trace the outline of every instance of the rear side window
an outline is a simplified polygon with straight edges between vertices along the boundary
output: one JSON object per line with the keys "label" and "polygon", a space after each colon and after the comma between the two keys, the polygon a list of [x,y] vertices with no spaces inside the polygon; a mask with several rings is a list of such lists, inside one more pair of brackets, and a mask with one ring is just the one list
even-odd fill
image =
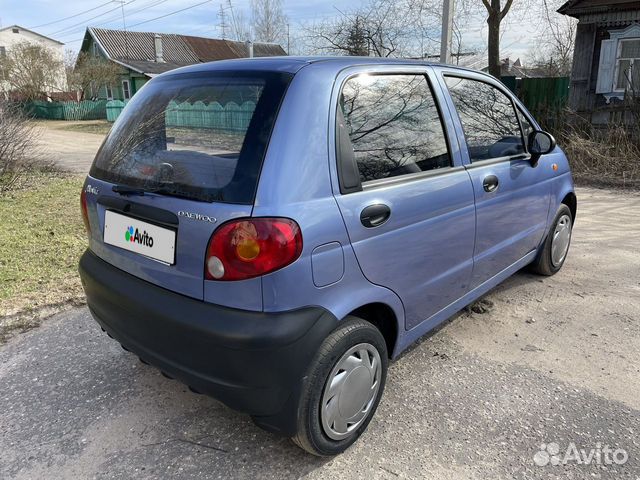
{"label": "rear side window", "polygon": [[445,76],[445,80],[462,124],[471,161],[477,161],[524,154],[524,144],[519,124],[513,104],[510,98],[498,89],[488,83],[464,78]]}
{"label": "rear side window", "polygon": [[278,73],[263,73],[239,72],[173,76],[153,80],[138,92],[120,115],[96,157],[90,173],[94,177],[110,182],[197,200],[249,204],[253,202],[261,164],[280,103],[291,76]]}
{"label": "rear side window", "polygon": [[438,109],[429,85],[425,77],[421,75],[360,75],[350,79],[345,83],[340,100],[340,107],[353,151],[361,182],[365,182],[451,166],[446,139]]}

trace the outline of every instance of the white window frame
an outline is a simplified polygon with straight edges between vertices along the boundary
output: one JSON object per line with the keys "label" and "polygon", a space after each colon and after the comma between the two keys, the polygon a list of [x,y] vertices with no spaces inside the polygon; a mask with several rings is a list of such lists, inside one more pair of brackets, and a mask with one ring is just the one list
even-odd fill
{"label": "white window frame", "polygon": [[125,79],[126,80],[122,80],[123,98],[125,100],[129,100],[131,97],[131,86],[130,81]]}
{"label": "white window frame", "polygon": [[113,88],[111,84],[107,84],[106,86],[105,84],[106,95],[108,100],[113,100]]}
{"label": "white window frame", "polygon": [[622,47],[624,42],[635,41],[640,41],[640,37],[630,37],[628,38],[622,38],[618,39],[617,51],[615,68],[614,81],[614,92],[620,92],[624,93],[630,85],[628,80],[627,80],[625,88],[618,88],[619,75],[621,74],[620,69],[620,64],[622,60],[630,60],[630,66],[632,72],[635,67],[633,66],[637,64],[637,68],[640,68],[640,58],[621,58]]}

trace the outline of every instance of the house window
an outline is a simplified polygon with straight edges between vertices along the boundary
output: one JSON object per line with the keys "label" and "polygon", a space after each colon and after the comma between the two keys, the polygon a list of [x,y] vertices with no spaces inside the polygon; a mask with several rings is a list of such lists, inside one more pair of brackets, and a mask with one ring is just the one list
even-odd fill
{"label": "house window", "polygon": [[17,34],[21,33],[20,32],[18,28],[13,28],[12,31],[12,33]]}
{"label": "house window", "polygon": [[113,90],[111,85],[109,84],[110,85],[106,85],[106,95],[108,100],[113,100]]}
{"label": "house window", "polygon": [[640,89],[640,38],[626,39],[619,41],[618,50],[617,69],[616,90],[636,89]]}
{"label": "house window", "polygon": [[122,83],[123,97],[126,101],[127,100],[131,98],[130,84],[128,80],[123,80]]}
{"label": "house window", "polygon": [[6,50],[5,46],[0,46],[0,58],[5,58],[6,56]]}

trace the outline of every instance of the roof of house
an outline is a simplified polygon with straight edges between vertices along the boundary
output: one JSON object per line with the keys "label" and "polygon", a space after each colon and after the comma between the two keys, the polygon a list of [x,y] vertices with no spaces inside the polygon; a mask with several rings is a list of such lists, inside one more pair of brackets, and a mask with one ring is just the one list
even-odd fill
{"label": "roof of house", "polygon": [[557,10],[559,13],[572,16],[579,16],[583,14],[598,12],[606,12],[612,9],[623,10],[640,9],[640,2],[637,0],[568,0]]}
{"label": "roof of house", "polygon": [[27,28],[17,25],[14,25],[16,24],[4,27],[0,27],[0,32],[7,30],[14,29],[16,28],[23,31],[27,31],[35,35],[60,45],[64,45],[64,43],[39,33]]}
{"label": "roof of house", "polygon": [[[141,32],[104,29],[89,27],[83,41],[83,49],[87,48],[89,35],[93,38],[108,58],[141,73],[151,76],[183,66],[212,61],[248,57],[248,48],[246,43],[233,41],[175,34],[159,34],[152,32]],[[255,57],[287,55],[281,45],[265,43],[254,43],[253,49]],[[162,40],[163,62],[156,62],[154,40],[157,34]]]}

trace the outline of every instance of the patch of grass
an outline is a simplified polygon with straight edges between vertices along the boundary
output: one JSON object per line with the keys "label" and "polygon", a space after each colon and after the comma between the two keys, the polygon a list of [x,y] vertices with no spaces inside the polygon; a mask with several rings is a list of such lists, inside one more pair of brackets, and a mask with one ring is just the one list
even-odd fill
{"label": "patch of grass", "polygon": [[15,317],[40,310],[47,306],[82,302],[83,294],[77,272],[78,260],[87,243],[79,205],[79,196],[84,177],[47,173],[35,173],[26,188],[0,197],[0,317]]}
{"label": "patch of grass", "polygon": [[77,122],[65,124],[61,124],[57,129],[61,130],[95,134],[106,135],[109,131],[112,125],[113,124],[105,120],[97,120],[95,121],[91,121]]}

